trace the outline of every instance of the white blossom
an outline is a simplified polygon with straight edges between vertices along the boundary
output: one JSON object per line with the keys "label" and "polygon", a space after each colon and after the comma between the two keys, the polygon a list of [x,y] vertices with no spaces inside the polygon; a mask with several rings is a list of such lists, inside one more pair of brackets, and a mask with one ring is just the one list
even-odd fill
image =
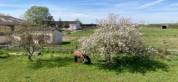
{"label": "white blossom", "polygon": [[87,54],[95,53],[99,53],[105,56],[107,61],[108,56],[109,57],[110,57],[108,61],[111,61],[111,57],[114,55],[121,55],[118,53],[128,53],[132,55],[145,55],[142,53],[144,53],[146,49],[143,44],[141,40],[140,33],[138,29],[131,23],[129,19],[121,17],[119,17],[115,15],[111,15],[104,19],[99,21],[99,25],[97,31],[96,29],[95,33],[88,37],[84,38],[83,38],[80,40],[81,46],[80,50]]}

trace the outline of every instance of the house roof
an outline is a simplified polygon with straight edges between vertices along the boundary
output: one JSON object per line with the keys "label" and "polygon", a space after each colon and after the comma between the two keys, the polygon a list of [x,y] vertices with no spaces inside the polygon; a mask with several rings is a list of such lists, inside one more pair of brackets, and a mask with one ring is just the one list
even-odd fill
{"label": "house roof", "polygon": [[0,15],[0,25],[6,25],[4,26],[13,25],[19,25],[22,21],[23,20],[10,16],[4,16]]}

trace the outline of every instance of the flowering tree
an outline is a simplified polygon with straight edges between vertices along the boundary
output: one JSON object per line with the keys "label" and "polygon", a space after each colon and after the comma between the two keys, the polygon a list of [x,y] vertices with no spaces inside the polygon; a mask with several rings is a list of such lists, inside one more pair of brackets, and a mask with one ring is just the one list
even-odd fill
{"label": "flowering tree", "polygon": [[145,48],[141,40],[140,36],[140,32],[135,27],[130,20],[131,19],[121,17],[114,15],[109,15],[107,18],[99,21],[99,25],[97,31],[96,29],[95,33],[88,37],[84,38],[83,37],[80,41],[81,45],[81,49],[80,49],[82,52],[87,54],[98,53],[103,56],[104,56],[107,63],[111,63],[112,61],[112,57],[115,56],[121,56],[121,53],[126,53],[130,55],[141,56],[145,56],[147,52],[147,48]]}

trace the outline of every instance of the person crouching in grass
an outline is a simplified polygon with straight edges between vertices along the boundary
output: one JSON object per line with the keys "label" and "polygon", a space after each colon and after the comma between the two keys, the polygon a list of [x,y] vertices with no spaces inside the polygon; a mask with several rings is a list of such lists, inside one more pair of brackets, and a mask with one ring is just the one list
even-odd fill
{"label": "person crouching in grass", "polygon": [[91,64],[91,60],[89,56],[88,55],[81,52],[82,51],[76,50],[78,51],[74,51],[73,56],[74,56],[74,60],[76,63],[80,63]]}

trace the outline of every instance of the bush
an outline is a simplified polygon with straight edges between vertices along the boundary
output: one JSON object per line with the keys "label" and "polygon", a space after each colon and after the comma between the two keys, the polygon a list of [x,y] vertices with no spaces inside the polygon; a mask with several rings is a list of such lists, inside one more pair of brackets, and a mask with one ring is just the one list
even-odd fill
{"label": "bush", "polygon": [[150,56],[151,54],[154,50],[153,48],[146,48],[143,43],[141,39],[139,30],[131,23],[130,19],[124,18],[119,17],[115,15],[111,15],[107,17],[107,18],[100,21],[99,22],[99,26],[95,33],[88,37],[84,38],[83,38],[80,40],[81,46],[80,50],[84,53],[88,54],[97,53],[105,57],[105,61],[106,59],[107,63],[111,63],[114,56],[124,56],[121,54],[126,53],[128,54],[126,55],[139,56],[139,57],[146,56]]}

